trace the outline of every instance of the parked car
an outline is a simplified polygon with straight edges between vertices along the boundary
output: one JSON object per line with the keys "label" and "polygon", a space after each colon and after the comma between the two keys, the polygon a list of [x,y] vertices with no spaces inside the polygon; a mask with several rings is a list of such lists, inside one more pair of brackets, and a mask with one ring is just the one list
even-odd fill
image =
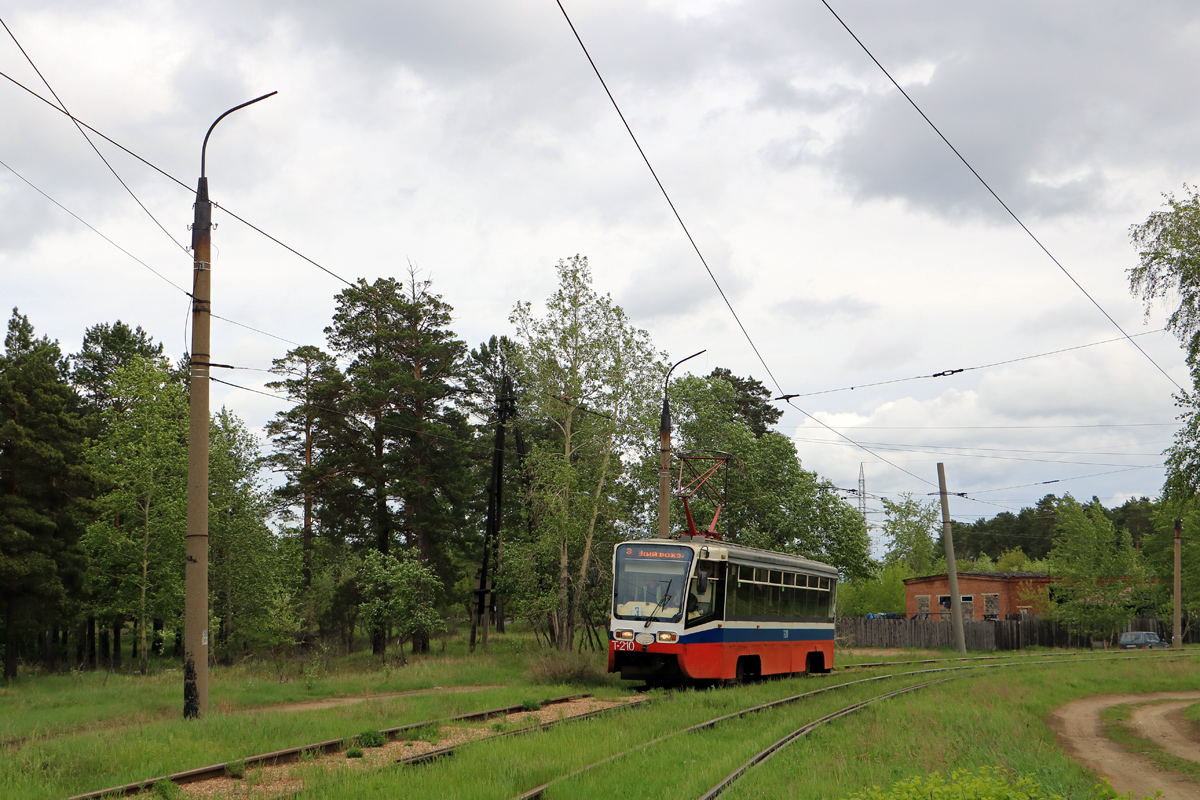
{"label": "parked car", "polygon": [[1126,649],[1167,648],[1171,645],[1161,640],[1157,633],[1142,631],[1135,631],[1121,634],[1119,641],[1119,648]]}

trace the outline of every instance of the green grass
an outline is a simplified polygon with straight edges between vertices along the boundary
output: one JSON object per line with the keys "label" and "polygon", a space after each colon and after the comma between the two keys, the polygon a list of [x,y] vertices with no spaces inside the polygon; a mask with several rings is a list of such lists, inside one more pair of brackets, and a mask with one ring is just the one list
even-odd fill
{"label": "green grass", "polygon": [[[886,701],[817,730],[811,738],[795,742],[732,787],[723,798],[839,798],[917,775],[996,766],[1035,776],[1045,791],[1069,798],[1097,798],[1097,779],[1062,753],[1042,721],[1054,708],[1069,700],[1100,692],[1145,691],[1191,688],[1200,676],[1200,660],[1173,662],[1144,658],[1103,663],[1091,658],[1051,666],[1028,665],[1002,670],[990,670]],[[861,676],[851,672],[820,680],[797,678],[723,690],[653,693],[653,704],[499,741],[468,745],[455,758],[417,767],[400,767],[372,773],[312,774],[302,797],[327,799],[363,796],[432,796],[473,799],[508,798],[579,768],[693,723],[770,699]],[[808,721],[888,689],[926,680],[912,675],[831,691],[779,709],[724,723],[715,730],[675,737],[551,787],[548,798],[662,797],[666,800],[696,798],[759,751]]]}
{"label": "green grass", "polygon": [[[526,677],[531,657],[538,652],[531,636],[520,633],[493,636],[488,653],[465,654],[465,646],[450,642],[444,655],[435,642],[433,654],[409,657],[408,666],[384,668],[368,654],[334,660],[326,675],[305,686],[302,661],[292,665],[293,679],[280,684],[272,664],[212,670],[209,715],[187,723],[181,719],[182,673],[162,669],[149,676],[96,673],[27,676],[0,686],[0,797],[9,799],[61,797],[324,740],[350,737],[357,733],[521,703],[532,696],[547,697],[578,693],[579,686],[538,684]],[[499,686],[470,692],[407,695],[318,710],[275,712],[270,706],[319,699],[443,687]],[[620,692],[619,680],[586,690],[611,695]],[[593,654],[603,670],[603,654]]]}
{"label": "green grass", "polygon": [[[210,672],[210,710],[225,713],[319,699],[426,689],[438,686],[500,685],[522,681],[537,648],[530,634],[516,633],[493,637],[488,653],[467,654],[464,637],[448,639],[445,654],[435,642],[432,654],[407,656],[409,665],[382,668],[378,658],[366,652],[336,659],[325,676],[305,678],[306,660],[298,659],[290,664],[281,683],[272,664],[263,663],[231,667],[214,667]],[[104,727],[140,725],[179,718],[182,707],[182,673],[173,660],[152,661],[152,673],[144,678],[138,674],[95,671],[45,675],[25,674],[0,686],[0,745],[29,737],[49,736]]]}
{"label": "green grass", "polygon": [[[545,684],[547,670],[529,636],[492,637],[490,653],[467,656],[460,644],[385,671],[370,656],[336,660],[309,690],[299,678],[279,685],[271,665],[214,671],[212,697],[225,698],[204,719],[183,723],[172,695],[181,694],[180,677],[172,673],[149,677],[88,675],[30,677],[0,689],[0,724],[24,739],[0,747],[0,798],[60,797],[321,740],[351,737],[356,733],[585,691],[612,698],[628,691],[614,679],[599,685]],[[1036,666],[1026,655],[1014,654],[1018,668],[990,671],[887,701],[819,730],[810,740],[796,742],[731,789],[726,797],[834,798],[929,771],[996,766],[1036,775],[1046,789],[1069,798],[1094,797],[1094,778],[1063,755],[1041,721],[1053,708],[1073,698],[1097,693],[1193,688],[1200,677],[1200,658],[1176,662],[1154,657],[1100,663],[1090,655],[1065,659],[1064,665]],[[586,765],[690,725],[762,702],[880,673],[850,670],[822,678],[792,678],[730,689],[651,692],[652,704],[463,748],[454,759],[378,771],[309,769],[303,798],[378,796],[509,798]],[[832,691],[700,733],[679,736],[555,786],[549,798],[696,797],[757,752],[805,722],[885,690],[929,679],[908,675]],[[314,711],[286,712],[246,708],[311,699],[422,688],[433,685],[502,685],[483,691],[402,696]],[[896,673],[923,668],[904,664],[890,669]],[[603,653],[591,657],[602,668]]]}

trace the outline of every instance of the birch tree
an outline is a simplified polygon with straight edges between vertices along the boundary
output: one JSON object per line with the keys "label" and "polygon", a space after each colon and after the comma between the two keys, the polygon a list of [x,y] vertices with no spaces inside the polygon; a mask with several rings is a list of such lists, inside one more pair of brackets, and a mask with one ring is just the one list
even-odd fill
{"label": "birch tree", "polygon": [[113,374],[113,402],[104,413],[104,433],[90,445],[88,457],[94,472],[105,482],[99,501],[101,516],[88,529],[84,542],[95,568],[92,573],[107,582],[119,574],[118,584],[109,587],[115,604],[138,621],[140,669],[142,675],[148,674],[148,626],[152,618],[175,619],[182,613],[186,514],[187,442],[187,399],[183,389],[162,362],[137,356]]}
{"label": "birch tree", "polygon": [[[664,366],[646,331],[637,329],[611,297],[594,291],[587,259],[578,255],[557,265],[559,288],[547,299],[545,317],[535,316],[531,303],[519,303],[510,316],[520,345],[519,367],[524,413],[545,434],[532,443],[528,465],[535,542],[528,543],[532,552],[555,554],[554,575],[542,584],[554,597],[551,628],[559,650],[571,650],[597,531],[619,536],[621,513],[618,485],[628,475],[625,458],[654,435]],[[548,598],[543,594],[538,603],[546,608]]]}

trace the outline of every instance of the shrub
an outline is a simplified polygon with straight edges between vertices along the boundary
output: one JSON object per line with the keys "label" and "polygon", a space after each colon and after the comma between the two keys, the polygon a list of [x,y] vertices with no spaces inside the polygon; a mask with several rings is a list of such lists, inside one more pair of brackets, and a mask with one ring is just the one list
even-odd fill
{"label": "shrub", "polygon": [[440,741],[441,735],[441,729],[439,723],[430,723],[417,728],[409,729],[402,734],[404,739],[408,741],[424,741],[432,745],[436,745]]}
{"label": "shrub", "polygon": [[522,702],[521,706],[522,710],[529,712],[537,711],[541,709],[542,705],[541,701],[534,699],[527,699]]}
{"label": "shrub", "polygon": [[228,762],[225,766],[225,772],[228,777],[236,779],[242,779],[245,774],[246,764],[244,759]]}
{"label": "shrub", "polygon": [[528,676],[531,681],[542,684],[567,684],[593,686],[607,683],[611,680],[606,673],[601,671],[594,656],[580,653],[567,653],[556,651],[545,651],[532,661],[528,671]]}
{"label": "shrub", "polygon": [[363,747],[379,747],[383,746],[386,740],[383,734],[378,731],[372,730],[361,732],[357,737],[357,743]]}
{"label": "shrub", "polygon": [[877,786],[859,794],[852,795],[848,800],[928,800],[933,797],[939,800],[1007,800],[1014,797],[1022,797],[1031,800],[1061,800],[1061,796],[1048,793],[1036,781],[1032,775],[1019,776],[1012,772],[998,767],[984,767],[975,772],[964,770],[955,770],[947,778],[936,772],[926,775],[920,775],[899,781],[886,789]]}
{"label": "shrub", "polygon": [[[1015,800],[1064,800],[1061,795],[1051,793],[1039,784],[1033,775],[1019,775],[1012,771],[1001,767],[983,767],[975,771],[955,770],[947,778],[938,773],[914,776],[895,783],[886,789],[876,786],[866,791],[852,795],[846,800]],[[1123,795],[1116,793],[1106,779],[1095,787],[1097,800],[1133,800],[1133,792]]]}
{"label": "shrub", "polygon": [[350,759],[357,758],[363,758],[364,754],[363,750],[359,748],[352,748],[346,751],[346,758]]}

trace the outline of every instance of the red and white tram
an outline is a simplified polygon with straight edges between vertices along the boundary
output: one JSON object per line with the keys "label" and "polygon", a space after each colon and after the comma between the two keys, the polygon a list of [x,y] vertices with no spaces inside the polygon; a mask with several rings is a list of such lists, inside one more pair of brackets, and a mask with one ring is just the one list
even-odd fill
{"label": "red and white tram", "polygon": [[634,540],[617,545],[613,562],[614,588],[609,637],[608,671],[621,673],[622,679],[643,679],[656,684],[681,681],[736,681],[750,676],[828,671],[833,663],[837,570],[833,566],[795,556],[727,543],[702,535],[684,535],[679,538]]}

